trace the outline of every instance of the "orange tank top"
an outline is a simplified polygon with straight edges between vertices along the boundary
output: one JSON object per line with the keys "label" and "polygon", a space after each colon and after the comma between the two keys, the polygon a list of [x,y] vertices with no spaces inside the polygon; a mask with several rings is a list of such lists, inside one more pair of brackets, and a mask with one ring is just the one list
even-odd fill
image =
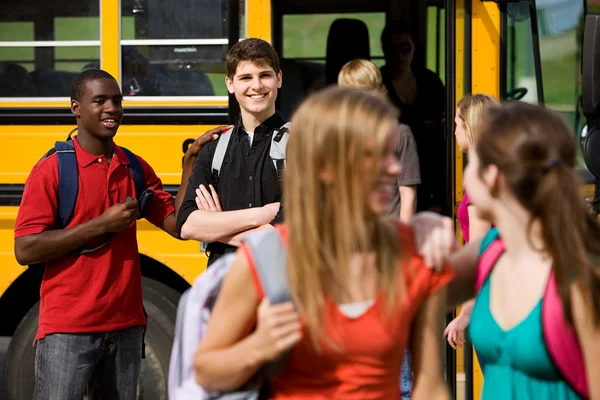
{"label": "orange tank top", "polygon": [[[406,288],[397,308],[392,314],[384,313],[385,297],[381,294],[376,297],[373,305],[358,317],[351,318],[342,313],[330,297],[326,296],[325,321],[329,332],[335,332],[336,342],[341,343],[343,351],[327,350],[318,353],[313,347],[307,331],[301,341],[292,351],[282,371],[271,383],[271,399],[284,400],[321,400],[342,399],[347,400],[400,399],[400,372],[412,322],[420,306],[428,296],[448,284],[454,275],[449,265],[440,273],[434,273],[417,254],[411,229],[399,223],[399,236],[407,258],[403,259],[402,266]],[[249,251],[242,245],[243,252],[248,259],[251,275],[260,299],[264,294]],[[287,243],[287,231],[285,226],[278,226],[283,242]]]}

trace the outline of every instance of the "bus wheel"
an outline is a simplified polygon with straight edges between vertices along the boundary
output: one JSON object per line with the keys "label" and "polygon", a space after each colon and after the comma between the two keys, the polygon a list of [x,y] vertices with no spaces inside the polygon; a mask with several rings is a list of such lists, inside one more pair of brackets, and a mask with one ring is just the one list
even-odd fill
{"label": "bus wheel", "polygon": [[[147,278],[142,278],[143,282],[144,305],[148,314],[148,325],[146,335],[146,357],[142,362],[141,372],[138,384],[138,400],[167,400],[167,381],[169,364],[174,332],[178,293],[165,285]],[[35,347],[31,345],[34,340],[38,324],[39,302],[25,316],[14,333],[6,355],[4,371],[4,398],[12,400],[29,400],[33,398],[34,378]]]}

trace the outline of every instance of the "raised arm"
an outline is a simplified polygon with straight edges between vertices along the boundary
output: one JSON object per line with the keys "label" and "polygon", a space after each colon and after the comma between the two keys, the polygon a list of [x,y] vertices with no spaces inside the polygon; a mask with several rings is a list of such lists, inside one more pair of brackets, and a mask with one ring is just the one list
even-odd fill
{"label": "raised arm", "polygon": [[442,348],[440,339],[442,331],[445,299],[446,292],[442,289],[429,297],[421,307],[418,313],[412,328],[410,352],[411,356],[411,364],[415,379],[412,398],[416,400],[443,399],[450,399],[443,376],[442,363]]}
{"label": "raised arm", "polygon": [[42,160],[33,168],[26,182],[15,226],[15,234],[14,251],[17,261],[22,265],[27,265],[44,262],[67,254],[77,249],[91,240],[110,232],[116,232],[126,228],[134,221],[138,214],[138,204],[136,200],[123,204],[115,204],[99,216],[83,223],[66,229],[55,229],[55,223],[58,213],[58,160],[54,157]]}
{"label": "raised arm", "polygon": [[450,263],[455,273],[455,277],[448,287],[448,293],[447,308],[452,309],[465,302],[473,298],[475,294],[475,282],[477,263],[479,252],[481,245],[481,240],[474,240],[451,256]]}
{"label": "raised arm", "polygon": [[105,234],[122,230],[130,226],[138,216],[138,206],[137,199],[129,202],[116,204],[112,206],[101,215],[86,222],[67,229],[52,229],[35,234],[25,235],[15,239],[14,250],[17,262],[22,265],[27,265],[44,262],[67,254],[79,248],[91,240]]}

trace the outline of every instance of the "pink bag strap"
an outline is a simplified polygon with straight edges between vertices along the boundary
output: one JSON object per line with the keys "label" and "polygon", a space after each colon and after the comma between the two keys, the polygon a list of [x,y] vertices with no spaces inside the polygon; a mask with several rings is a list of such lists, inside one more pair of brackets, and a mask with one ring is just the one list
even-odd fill
{"label": "pink bag strap", "polygon": [[566,324],[564,317],[562,302],[559,295],[555,279],[554,272],[552,272],[547,286],[542,305],[542,321],[544,340],[547,350],[554,365],[563,378],[571,387],[575,391],[584,398],[589,398],[589,391],[587,381],[584,361],[577,335],[574,329]]}
{"label": "pink bag strap", "polygon": [[[492,229],[484,239],[481,252],[478,260],[475,281],[475,294],[480,293],[479,292],[493,268],[498,259],[504,250],[504,245],[498,234],[497,230]],[[489,243],[487,247],[485,243]]]}

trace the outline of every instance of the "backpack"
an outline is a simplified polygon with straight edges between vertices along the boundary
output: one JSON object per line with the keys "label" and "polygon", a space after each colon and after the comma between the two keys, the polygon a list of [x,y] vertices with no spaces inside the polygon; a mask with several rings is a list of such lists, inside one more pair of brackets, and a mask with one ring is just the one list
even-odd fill
{"label": "backpack", "polygon": [[[554,365],[559,373],[574,391],[584,398],[589,398],[589,391],[586,376],[585,366],[581,350],[575,330],[566,324],[564,317],[562,303],[558,293],[554,272],[551,272],[542,303],[542,327],[545,346]],[[477,267],[475,284],[476,294],[482,288],[494,265],[504,251],[504,246],[497,229],[493,227],[483,240]]]}
{"label": "backpack", "polygon": [[[241,388],[234,392],[222,393],[208,393],[195,380],[193,364],[195,352],[205,333],[222,282],[235,258],[234,252],[221,257],[196,279],[192,287],[186,290],[181,296],[177,311],[175,335],[170,361],[168,381],[168,392],[170,400],[255,400],[263,398],[268,380],[276,376],[286,361],[289,352],[276,360],[263,366],[255,376]],[[287,251],[281,239],[279,232],[274,230],[256,232],[245,236],[244,241],[253,256],[256,270],[266,295],[272,304],[284,302],[291,299],[286,272]]]}
{"label": "backpack", "polygon": [[[56,153],[58,162],[59,174],[59,184],[57,197],[58,203],[58,214],[56,218],[55,227],[59,229],[65,228],[70,222],[73,216],[78,195],[78,167],[75,150],[71,136],[77,129],[77,128],[69,133],[66,141],[56,141],[54,147],[44,154],[42,160]],[[152,189],[145,189],[146,183],[143,169],[137,157],[134,153],[124,147],[120,147],[127,157],[129,164],[129,169],[134,182],[136,197],[139,202],[140,213],[138,219],[143,218],[146,209],[149,203],[153,193]],[[81,254],[88,253],[99,249],[103,247],[109,242],[112,235],[109,235],[106,241],[102,244],[94,248],[87,248],[83,247],[75,251]]]}
{"label": "backpack", "polygon": [[[274,131],[271,136],[270,157],[273,162],[278,177],[280,180],[286,165],[286,150],[289,137],[289,133],[290,123],[288,122],[279,129]],[[221,170],[233,131],[234,127],[222,133],[218,140],[212,162],[212,171],[215,182],[218,182]]]}

